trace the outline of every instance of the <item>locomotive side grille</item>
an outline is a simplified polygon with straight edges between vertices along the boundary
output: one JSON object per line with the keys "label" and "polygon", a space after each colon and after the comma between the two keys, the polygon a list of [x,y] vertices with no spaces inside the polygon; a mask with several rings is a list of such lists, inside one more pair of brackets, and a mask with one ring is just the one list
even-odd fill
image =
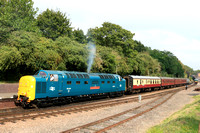
{"label": "locomotive side grille", "polygon": [[36,85],[36,93],[46,93],[46,82],[37,82]]}
{"label": "locomotive side grille", "polygon": [[46,82],[42,82],[42,93],[46,93]]}
{"label": "locomotive side grille", "polygon": [[67,78],[79,78],[83,79],[84,78],[89,79],[89,75],[87,74],[79,74],[69,73],[65,73],[67,76]]}
{"label": "locomotive side grille", "polygon": [[98,76],[102,79],[114,79],[116,78],[112,75],[100,75]]}

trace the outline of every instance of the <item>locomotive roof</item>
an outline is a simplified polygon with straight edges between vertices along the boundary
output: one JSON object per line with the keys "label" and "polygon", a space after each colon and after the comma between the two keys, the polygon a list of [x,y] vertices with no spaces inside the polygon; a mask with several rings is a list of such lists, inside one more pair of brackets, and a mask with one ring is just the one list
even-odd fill
{"label": "locomotive roof", "polygon": [[52,70],[38,70],[40,71],[44,71],[48,73],[60,74],[71,73],[76,73],[87,74],[96,75],[97,74],[97,75],[101,74],[112,75],[119,75],[117,74],[105,73],[89,73],[85,72],[71,71],[66,71]]}
{"label": "locomotive roof", "polygon": [[160,79],[160,77],[156,77],[146,76],[142,76],[132,75],[128,75],[131,77],[135,79]]}
{"label": "locomotive roof", "polygon": [[85,78],[96,77],[100,77],[102,79],[114,79],[119,77],[119,75],[115,74],[99,73],[88,73],[84,72],[70,71],[65,71],[49,70],[39,70],[38,73],[40,72],[44,72],[48,74],[58,74],[67,75],[68,78],[77,78],[78,75],[78,78]]}

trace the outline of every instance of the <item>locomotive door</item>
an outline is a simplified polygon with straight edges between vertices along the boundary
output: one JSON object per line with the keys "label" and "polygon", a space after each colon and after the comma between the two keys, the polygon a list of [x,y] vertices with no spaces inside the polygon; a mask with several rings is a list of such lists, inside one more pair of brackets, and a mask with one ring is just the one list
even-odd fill
{"label": "locomotive door", "polygon": [[58,82],[59,80],[58,87],[58,95],[61,96],[62,96],[63,92],[63,78],[61,74],[58,74],[58,80],[59,78]]}
{"label": "locomotive door", "polygon": [[49,87],[48,92],[50,93],[48,93],[50,97],[54,97],[58,95],[58,93],[57,93],[59,88],[59,84],[58,81],[59,83],[58,76],[57,74],[50,74],[49,82],[50,80],[49,85]]}

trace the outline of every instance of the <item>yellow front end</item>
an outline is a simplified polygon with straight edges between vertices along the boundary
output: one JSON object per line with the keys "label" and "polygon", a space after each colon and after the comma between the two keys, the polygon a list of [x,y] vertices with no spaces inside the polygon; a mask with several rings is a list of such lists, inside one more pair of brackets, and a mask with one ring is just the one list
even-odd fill
{"label": "yellow front end", "polygon": [[18,92],[18,99],[16,100],[20,100],[21,97],[26,97],[28,98],[27,102],[30,102],[34,100],[35,99],[35,95],[36,81],[34,77],[32,76],[24,76],[20,78]]}

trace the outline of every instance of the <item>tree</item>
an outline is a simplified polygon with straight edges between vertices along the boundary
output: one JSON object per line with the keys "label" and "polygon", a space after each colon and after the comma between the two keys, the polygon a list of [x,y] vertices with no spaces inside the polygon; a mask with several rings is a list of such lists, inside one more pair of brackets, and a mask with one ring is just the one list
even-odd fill
{"label": "tree", "polygon": [[187,76],[187,78],[191,77],[192,73],[193,75],[194,70],[188,66],[186,65],[184,65],[184,69]]}
{"label": "tree", "polygon": [[75,40],[78,42],[83,44],[86,43],[86,36],[84,34],[83,30],[82,30],[78,28],[79,29],[75,30],[72,32]]}
{"label": "tree", "polygon": [[147,53],[139,53],[136,58],[136,59],[138,63],[138,69],[135,74],[140,75],[158,75],[160,72],[161,68],[160,64],[157,60],[153,58]]}
{"label": "tree", "polygon": [[[93,29],[89,29],[87,35],[87,37],[88,41],[92,41],[97,45],[108,47],[117,51],[120,56],[122,57],[125,62],[126,66],[127,64],[127,69],[123,72],[129,74],[126,72],[132,73],[133,70],[137,69],[137,67],[136,56],[138,52],[135,50],[134,49],[135,42],[134,41],[132,38],[133,38],[134,34],[129,31],[122,28],[121,26],[107,22],[106,22],[101,25],[103,26],[99,28],[97,27]],[[112,70],[113,72],[113,69]]]}
{"label": "tree", "polygon": [[35,18],[34,18],[37,12],[38,11],[33,8],[33,1],[31,0],[4,0],[0,2],[0,41],[1,43],[6,41],[6,40],[9,36],[11,32],[20,30],[31,31],[37,31],[37,27],[35,25]]}
{"label": "tree", "polygon": [[166,72],[168,74],[174,77],[184,77],[184,71],[180,61],[179,61],[177,57],[172,54],[171,52],[167,51],[152,50],[151,52],[150,50],[150,54],[151,56],[159,61],[161,65],[161,70],[164,74]]}
{"label": "tree", "polygon": [[70,38],[66,36],[62,37],[60,37],[56,39],[54,46],[54,48],[61,57],[62,59],[62,65],[61,63],[59,67],[61,68],[65,68],[66,70],[73,71],[85,71],[86,73],[87,67],[87,63],[88,51],[86,47],[86,45],[78,43],[77,41],[73,40]]}
{"label": "tree", "polygon": [[70,21],[66,16],[66,15],[59,11],[56,11],[47,9],[47,10],[42,13],[43,14],[38,15],[37,20],[37,25],[40,29],[44,37],[50,38],[54,40],[60,36],[63,36],[68,35],[66,36],[71,37],[72,35],[72,30]]}
{"label": "tree", "polygon": [[138,51],[139,52],[144,52],[148,50],[148,48],[143,45],[140,41],[134,40],[135,41],[134,50]]}
{"label": "tree", "polygon": [[105,46],[117,49],[120,53],[122,53],[127,56],[128,56],[134,52],[134,40],[132,39],[134,35],[134,34],[129,31],[122,28],[121,26],[107,22],[104,22],[100,28],[97,27],[93,29],[89,29],[87,34],[88,40],[92,40],[95,44],[103,46]]}

